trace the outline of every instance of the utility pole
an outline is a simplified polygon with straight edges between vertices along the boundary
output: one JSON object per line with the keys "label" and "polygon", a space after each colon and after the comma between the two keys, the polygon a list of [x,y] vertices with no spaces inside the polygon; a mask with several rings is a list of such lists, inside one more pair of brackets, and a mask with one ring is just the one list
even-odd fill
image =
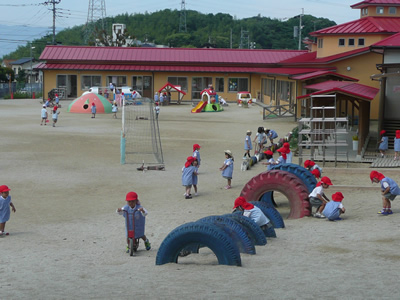
{"label": "utility pole", "polygon": [[187,31],[186,22],[186,13],[185,4],[185,0],[182,0],[181,3],[180,19],[179,26],[179,32],[185,32]]}
{"label": "utility pole", "polygon": [[55,5],[60,3],[62,1],[60,0],[52,0],[42,3],[45,5],[52,5],[53,18],[52,37],[52,45],[54,45],[56,44],[55,37],[55,31],[56,25],[55,27],[56,15],[56,7]]}
{"label": "utility pole", "polygon": [[299,37],[298,50],[301,50],[302,34],[302,18],[304,14],[304,8],[302,8],[302,13],[300,14],[299,21]]}
{"label": "utility pole", "polygon": [[249,49],[249,31],[246,31],[242,29],[241,28],[241,32],[240,47],[238,48],[243,49]]}

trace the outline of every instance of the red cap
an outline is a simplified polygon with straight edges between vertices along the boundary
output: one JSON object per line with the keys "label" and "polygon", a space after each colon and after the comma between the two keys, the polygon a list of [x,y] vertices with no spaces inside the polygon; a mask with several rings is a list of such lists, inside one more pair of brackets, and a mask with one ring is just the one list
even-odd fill
{"label": "red cap", "polygon": [[371,171],[370,176],[371,182],[373,182],[373,179],[376,178],[380,181],[384,178],[386,177],[381,173],[378,172],[374,170],[375,171]]}
{"label": "red cap", "polygon": [[264,154],[273,156],[273,152],[271,150],[268,150],[264,151]]}
{"label": "red cap", "polygon": [[53,107],[53,111],[55,111],[59,108],[56,106],[55,106]]}
{"label": "red cap", "polygon": [[246,210],[250,210],[250,209],[254,208],[254,205],[250,203],[248,203],[244,197],[241,196],[235,199],[233,210],[234,209],[240,206],[241,207]]}
{"label": "red cap", "polygon": [[342,201],[344,197],[342,193],[341,192],[337,192],[332,195],[332,200],[336,202],[342,202]]}
{"label": "red cap", "polygon": [[400,139],[400,130],[396,130],[396,138],[399,139]]}
{"label": "red cap", "polygon": [[316,178],[320,178],[321,175],[319,170],[317,169],[312,170],[311,172],[314,176]]}
{"label": "red cap", "polygon": [[0,192],[2,192],[0,193],[9,191],[11,190],[7,187],[9,186],[3,185],[0,186]]}
{"label": "red cap", "polygon": [[126,201],[133,201],[138,199],[138,197],[137,193],[136,193],[132,191],[132,192],[127,193],[126,197]]}
{"label": "red cap", "polygon": [[290,148],[290,144],[288,142],[284,142],[286,143],[283,143],[283,147],[286,149],[289,149]]}
{"label": "red cap", "polygon": [[194,151],[201,148],[199,144],[194,144],[193,147],[193,151]]}
{"label": "red cap", "polygon": [[190,157],[187,157],[187,162],[185,163],[185,167],[189,167],[196,159],[196,158],[192,156],[188,156]]}
{"label": "red cap", "polygon": [[385,130],[381,130],[380,134],[381,136],[387,132]]}
{"label": "red cap", "polygon": [[95,106],[95,103],[93,101],[91,105],[94,106]]}
{"label": "red cap", "polygon": [[324,183],[328,185],[333,185],[329,177],[325,176],[323,177],[322,177],[320,182]]}
{"label": "red cap", "polygon": [[315,162],[310,160],[306,160],[304,163],[305,168],[307,168],[311,167],[315,165]]}

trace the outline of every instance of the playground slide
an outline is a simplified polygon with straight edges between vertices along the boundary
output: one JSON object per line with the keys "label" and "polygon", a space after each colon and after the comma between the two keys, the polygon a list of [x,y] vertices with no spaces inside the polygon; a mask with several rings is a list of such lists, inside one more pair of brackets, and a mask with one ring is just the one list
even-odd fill
{"label": "playground slide", "polygon": [[197,105],[197,106],[190,111],[193,113],[197,113],[201,112],[204,107],[207,103],[207,101],[200,101]]}

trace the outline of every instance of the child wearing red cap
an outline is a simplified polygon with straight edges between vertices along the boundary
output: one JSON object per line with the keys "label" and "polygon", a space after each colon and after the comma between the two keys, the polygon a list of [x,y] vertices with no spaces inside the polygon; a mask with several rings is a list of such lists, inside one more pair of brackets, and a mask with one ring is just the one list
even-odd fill
{"label": "child wearing red cap", "polygon": [[[306,160],[304,163],[304,167],[310,171],[316,178],[318,178],[320,177],[322,173],[322,169],[319,165],[315,164],[315,162],[311,160]],[[313,173],[314,170],[318,170],[318,172],[315,172]],[[318,176],[318,177],[316,176],[317,174]]]}
{"label": "child wearing red cap", "polygon": [[[148,213],[146,209],[141,206],[137,193],[136,193],[132,191],[132,192],[127,193],[126,198],[127,204],[121,208],[117,208],[116,212],[120,215],[123,215],[125,218],[130,215],[134,215],[135,212],[138,211],[142,214],[143,217],[146,217]],[[149,241],[145,235],[138,237],[134,237],[143,239],[147,251],[151,249],[151,245]],[[127,239],[127,243],[128,245],[126,251],[128,254],[129,252],[129,245],[128,232],[128,228],[126,228]]]}
{"label": "child wearing red cap", "polygon": [[288,142],[284,142],[286,143],[283,143],[283,147],[286,151],[286,163],[292,163],[292,158],[293,154],[290,149],[290,144]]}
{"label": "child wearing red cap", "polygon": [[309,195],[309,201],[311,205],[311,207],[315,207],[317,208],[316,212],[314,216],[317,218],[325,218],[324,214],[322,213],[325,207],[325,206],[329,200],[324,193],[324,189],[327,189],[332,183],[330,179],[328,177],[324,176],[325,177],[322,177],[320,182],[318,182],[316,186],[313,190]]}
{"label": "child wearing red cap", "polygon": [[383,130],[380,132],[381,140],[378,142],[379,146],[379,150],[382,158],[384,157],[385,153],[388,149],[388,137],[386,136],[386,132],[387,131]]}
{"label": "child wearing red cap", "polygon": [[392,210],[391,209],[391,202],[389,202],[395,199],[397,195],[400,195],[400,189],[396,182],[392,179],[388,177],[385,177],[383,174],[376,171],[371,171],[370,176],[371,182],[375,183],[379,183],[380,181],[381,187],[382,201],[383,207],[381,211],[377,213],[383,215],[388,215],[393,214]]}
{"label": "child wearing red cap", "polygon": [[395,155],[394,160],[399,160],[400,154],[400,130],[396,130],[396,134],[394,140],[394,147]]}
{"label": "child wearing red cap", "polygon": [[193,164],[193,162],[197,159],[192,156],[188,157],[187,156],[187,160],[182,170],[182,184],[185,188],[185,194],[184,192],[185,199],[191,199],[192,197],[190,191],[191,193],[191,187],[193,184],[193,175],[197,175],[196,168]]}
{"label": "child wearing red cap", "polygon": [[323,209],[323,214],[329,221],[341,220],[340,215],[343,213],[345,213],[345,209],[342,203],[342,201],[344,198],[343,194],[341,192],[337,192],[332,195],[332,200],[334,201],[329,201],[325,206],[324,211]]}
{"label": "child wearing red cap", "polygon": [[274,159],[273,158],[273,152],[270,150],[266,150],[268,151],[264,151],[264,153],[266,156],[267,162],[264,162],[261,164],[266,165],[267,165],[267,171],[270,171],[275,164],[276,166],[276,163]]}
{"label": "child wearing red cap", "polygon": [[96,106],[94,102],[92,102],[91,110],[92,116],[91,118],[95,118],[96,112],[97,111]]}
{"label": "child wearing red cap", "polygon": [[61,113],[58,111],[58,107],[56,106],[54,106],[52,111],[52,115],[53,127],[55,127],[55,123],[56,124],[58,120],[58,115]]}
{"label": "child wearing red cap", "polygon": [[1,237],[5,236],[10,234],[9,233],[5,231],[5,226],[10,217],[10,206],[15,214],[16,210],[16,209],[14,205],[11,200],[11,196],[9,194],[10,189],[5,185],[1,185],[0,188],[0,237]]}
{"label": "child wearing red cap", "polygon": [[284,148],[282,147],[278,149],[277,152],[281,154],[280,155],[277,161],[276,160],[276,165],[278,165],[285,164],[286,162],[287,156],[286,152],[288,151]]}
{"label": "child wearing red cap", "polygon": [[244,216],[249,218],[251,219],[261,227],[261,229],[265,230],[272,226],[271,222],[270,221],[260,209],[252,204],[247,202],[245,198],[243,197],[239,197],[235,199],[233,210],[237,210],[242,211]]}
{"label": "child wearing red cap", "polygon": [[194,144],[193,147],[193,152],[192,156],[197,159],[198,167],[196,168],[199,168],[201,163],[200,153],[199,152],[200,148],[201,148],[199,144]]}

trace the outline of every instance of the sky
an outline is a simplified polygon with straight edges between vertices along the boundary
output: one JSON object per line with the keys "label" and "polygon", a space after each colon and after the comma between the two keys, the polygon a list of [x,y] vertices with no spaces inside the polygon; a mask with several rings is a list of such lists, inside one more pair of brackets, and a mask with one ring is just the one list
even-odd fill
{"label": "sky", "polygon": [[[266,17],[284,20],[303,13],[309,15],[327,18],[339,24],[358,19],[360,15],[358,9],[351,9],[350,5],[361,2],[361,0],[284,0],[277,1],[267,0],[246,0],[242,1],[234,0],[148,0],[144,1],[120,0],[105,0],[106,16],[113,16],[124,13],[133,14],[146,12],[150,13],[166,9],[177,10],[181,9],[182,2],[184,2],[186,10],[194,10],[203,13],[227,13],[239,19],[260,15]],[[53,0],[0,0],[1,17],[0,22],[0,57],[13,51],[20,45],[25,46],[28,41],[39,38],[52,32],[53,15],[51,10],[52,6],[42,4]],[[88,14],[89,0],[56,0],[57,15],[56,20],[56,32],[64,28],[85,24]],[[101,0],[94,0],[94,3],[101,3]]]}

